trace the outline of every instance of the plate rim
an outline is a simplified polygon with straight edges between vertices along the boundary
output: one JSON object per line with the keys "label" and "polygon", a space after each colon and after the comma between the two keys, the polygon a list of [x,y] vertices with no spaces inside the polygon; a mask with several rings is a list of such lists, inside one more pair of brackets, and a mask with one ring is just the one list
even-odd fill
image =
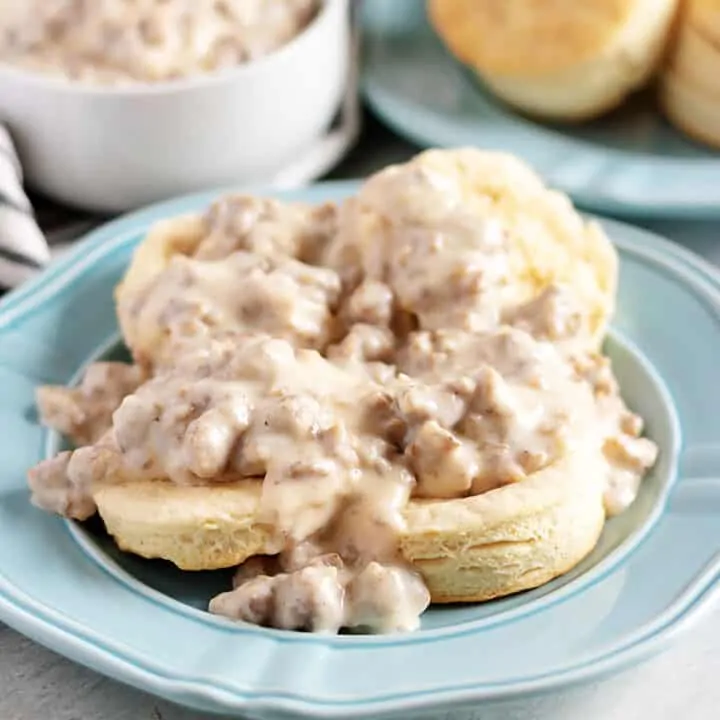
{"label": "plate rim", "polygon": [[[476,682],[469,688],[453,688],[442,691],[433,690],[433,698],[415,695],[411,700],[405,697],[343,705],[331,700],[324,704],[317,701],[278,697],[266,693],[258,697],[247,697],[237,692],[228,697],[220,688],[217,692],[203,685],[198,689],[186,680],[176,680],[151,673],[102,649],[102,644],[84,641],[62,629],[62,624],[39,620],[30,612],[8,598],[23,592],[11,587],[9,593],[7,583],[0,570],[0,613],[5,621],[25,634],[73,659],[95,668],[110,676],[167,698],[198,707],[193,700],[196,695],[237,711],[267,711],[281,709],[313,717],[335,717],[339,709],[345,716],[370,717],[376,712],[418,709],[439,706],[534,693],[572,685],[617,670],[657,650],[683,629],[692,625],[709,605],[709,599],[719,590],[720,560],[716,566],[709,567],[685,598],[666,608],[667,619],[645,639],[584,668],[562,673],[550,673],[550,677],[531,683],[496,689],[487,684],[479,693]],[[91,232],[52,267],[0,301],[0,329],[22,319],[43,303],[44,291],[76,267],[80,258],[87,259],[110,239],[136,233],[159,217],[189,210],[188,205],[201,205],[235,188],[197,193],[150,206],[110,222]],[[681,266],[699,273],[720,294],[720,272],[705,260],[653,232],[617,221],[599,218],[613,239],[625,232],[652,239],[652,250],[646,248],[651,255],[670,257]],[[320,183],[300,191],[278,192],[259,190],[278,196],[317,197],[351,191],[358,184],[357,180]],[[44,604],[29,597],[31,607]]]}

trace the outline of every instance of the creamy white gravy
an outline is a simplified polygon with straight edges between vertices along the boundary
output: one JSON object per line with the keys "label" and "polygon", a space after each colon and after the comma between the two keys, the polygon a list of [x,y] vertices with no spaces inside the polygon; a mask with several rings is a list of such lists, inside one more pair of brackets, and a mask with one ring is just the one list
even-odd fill
{"label": "creamy white gravy", "polygon": [[165,81],[234,66],[266,55],[288,43],[306,27],[318,11],[319,0],[16,0],[4,4],[0,19],[0,61],[44,73],[64,76],[70,79],[95,84],[119,84]]}
{"label": "creamy white gravy", "polygon": [[[353,199],[339,210],[279,206],[237,197],[215,206],[206,217],[207,236],[192,257],[177,257],[126,307],[130,320],[151,328],[167,345],[147,381],[116,396],[111,429],[96,443],[41,464],[29,474],[36,504],[80,519],[93,513],[92,488],[111,472],[135,478],[168,478],[176,483],[208,485],[252,477],[263,485],[258,521],[273,529],[275,557],[252,558],[238,570],[235,588],[211,601],[211,612],[278,627],[334,632],[345,626],[382,631],[413,630],[430,599],[420,577],[398,557],[404,508],[412,496],[437,499],[465,497],[521,481],[583,445],[592,444],[606,463],[608,515],[621,511],[635,498],[642,475],[655,461],[657,447],[640,436],[643,422],[625,407],[607,360],[590,348],[586,320],[568,288],[548,285],[532,298],[513,285],[508,241],[494,222],[475,223],[459,202],[432,205],[426,193],[434,178],[408,176],[409,205],[391,208],[380,242],[370,243],[363,211]],[[93,414],[82,391],[44,390],[39,398],[46,421],[66,432]],[[73,399],[65,418],[62,403],[47,401],[58,393]],[[92,443],[107,427],[106,419],[84,438]]]}

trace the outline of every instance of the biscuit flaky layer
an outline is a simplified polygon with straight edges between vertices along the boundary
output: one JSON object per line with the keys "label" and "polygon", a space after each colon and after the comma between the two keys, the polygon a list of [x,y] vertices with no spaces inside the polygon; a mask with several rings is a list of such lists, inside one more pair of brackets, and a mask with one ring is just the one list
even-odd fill
{"label": "biscuit flaky layer", "polygon": [[[406,528],[400,540],[401,555],[422,574],[435,603],[484,601],[541,585],[575,567],[594,547],[604,524],[602,463],[598,457],[577,454],[568,457],[521,482],[474,497],[444,501],[412,500],[405,511]],[[168,481],[122,481],[110,478],[95,489],[94,498],[107,529],[121,549],[144,557],[166,559],[184,570],[209,570],[236,566],[253,555],[278,553],[282,545],[270,527],[256,521],[261,492],[261,482],[253,480],[199,487],[180,487]]]}

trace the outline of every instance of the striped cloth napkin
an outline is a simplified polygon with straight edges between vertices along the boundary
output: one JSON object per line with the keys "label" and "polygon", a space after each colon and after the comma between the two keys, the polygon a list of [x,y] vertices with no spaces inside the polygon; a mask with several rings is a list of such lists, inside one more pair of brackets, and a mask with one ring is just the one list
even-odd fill
{"label": "striped cloth napkin", "polygon": [[48,243],[36,220],[33,208],[23,189],[22,178],[22,168],[7,128],[0,124],[0,288],[7,289],[18,285],[31,277],[40,269],[49,263],[52,257]]}

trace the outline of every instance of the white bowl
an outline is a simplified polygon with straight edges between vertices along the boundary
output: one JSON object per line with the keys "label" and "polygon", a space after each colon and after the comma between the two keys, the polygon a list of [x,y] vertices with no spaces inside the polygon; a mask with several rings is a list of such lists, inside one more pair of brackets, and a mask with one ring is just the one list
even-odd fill
{"label": "white bowl", "polygon": [[325,133],[338,109],[349,77],[351,42],[348,0],[325,0],[318,15],[300,35],[271,55],[227,71],[164,83],[117,88],[90,86],[0,65],[0,120],[8,123],[18,148],[29,186],[65,203],[97,211],[118,212],[176,195],[222,185],[256,183],[280,170]]}

